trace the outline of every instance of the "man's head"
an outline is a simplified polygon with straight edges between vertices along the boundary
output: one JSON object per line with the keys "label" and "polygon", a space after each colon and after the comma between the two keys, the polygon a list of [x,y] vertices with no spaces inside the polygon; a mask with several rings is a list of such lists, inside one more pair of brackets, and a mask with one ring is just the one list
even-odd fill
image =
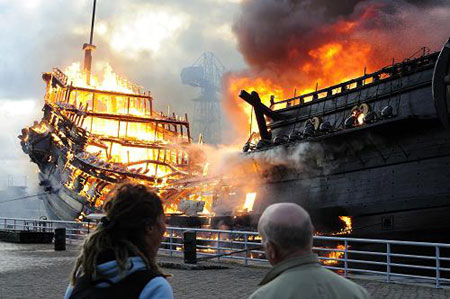
{"label": "man's head", "polygon": [[270,263],[273,265],[277,264],[286,259],[292,257],[310,254],[312,252],[313,228],[309,214],[303,208],[296,204],[292,203],[279,203],[268,206],[259,219],[258,230],[263,239],[266,255]]}

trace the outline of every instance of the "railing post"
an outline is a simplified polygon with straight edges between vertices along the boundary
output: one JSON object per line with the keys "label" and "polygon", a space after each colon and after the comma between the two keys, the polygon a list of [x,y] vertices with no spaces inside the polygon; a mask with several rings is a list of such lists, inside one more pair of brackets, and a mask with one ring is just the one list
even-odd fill
{"label": "railing post", "polygon": [[13,222],[13,229],[16,230],[16,219],[14,219]]}
{"label": "railing post", "polygon": [[436,279],[435,284],[436,288],[440,288],[440,250],[439,246],[437,246],[435,247],[436,263]]}
{"label": "railing post", "polygon": [[[218,237],[216,249],[216,254],[219,255],[220,253],[220,234],[222,233],[218,232],[217,239]],[[218,256],[218,262],[220,262],[220,256]]]}
{"label": "railing post", "polygon": [[345,246],[344,251],[344,276],[347,277],[348,275],[348,253],[347,249],[348,247],[348,242],[346,239],[344,245]]}
{"label": "railing post", "polygon": [[386,264],[387,268],[386,275],[386,280],[389,284],[390,280],[391,268],[390,262],[391,264],[391,255],[390,257],[391,249],[390,244],[388,241],[386,244]]}
{"label": "railing post", "polygon": [[247,241],[248,243],[248,236],[246,232],[244,235],[244,242],[245,256],[244,260],[245,262],[245,266],[249,265],[248,264],[248,254],[249,254],[248,250],[248,246]]}
{"label": "railing post", "polygon": [[66,250],[66,228],[56,228],[54,232],[54,250],[57,251],[62,251]]}
{"label": "railing post", "polygon": [[196,240],[196,231],[184,231],[183,234],[183,240],[184,250],[183,248],[184,254],[184,262],[188,264],[193,264],[197,263],[197,254],[196,249],[197,251]]}
{"label": "railing post", "polygon": [[170,255],[172,258],[173,254],[173,229],[170,229],[169,244],[170,242]]}

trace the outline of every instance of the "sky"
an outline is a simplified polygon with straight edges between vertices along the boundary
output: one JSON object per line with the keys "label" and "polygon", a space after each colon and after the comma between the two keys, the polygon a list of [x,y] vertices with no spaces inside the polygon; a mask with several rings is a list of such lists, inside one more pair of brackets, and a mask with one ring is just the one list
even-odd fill
{"label": "sky", "polygon": [[[189,96],[196,95],[196,90],[182,85],[179,75],[183,67],[190,66],[204,51],[213,51],[229,71],[246,67],[236,45],[236,41],[231,29],[233,21],[239,9],[239,1],[233,0],[98,0],[94,40],[97,50],[94,54],[94,65],[108,61],[116,72],[151,91],[158,102],[166,103],[189,101]],[[93,0],[0,0],[0,41],[2,45],[0,59],[0,99],[20,100],[42,98],[44,87],[40,74],[56,66],[63,70],[73,62],[82,60],[83,54],[81,48],[84,42],[88,42]]]}
{"label": "sky", "polygon": [[[192,106],[190,100],[198,96],[201,90],[181,84],[180,73],[183,68],[192,65],[203,52],[212,51],[229,71],[238,71],[246,67],[244,60],[237,49],[235,36],[232,32],[232,25],[239,12],[240,0],[97,0],[97,6],[94,43],[98,49],[93,53],[94,68],[101,67],[106,61],[111,65],[115,72],[151,91],[155,99],[155,107],[162,111],[167,111],[167,105],[171,106],[170,110],[182,115],[186,112],[192,115]],[[22,128],[40,119],[45,86],[40,75],[56,66],[63,70],[74,62],[81,62],[83,58],[82,44],[88,42],[93,0],[0,0],[0,124],[2,128],[0,132],[0,142],[6,146],[0,147],[0,168],[3,172],[0,176],[11,175],[20,176],[25,170],[20,167],[9,167],[18,161],[25,165],[31,164],[21,150],[16,137]]]}

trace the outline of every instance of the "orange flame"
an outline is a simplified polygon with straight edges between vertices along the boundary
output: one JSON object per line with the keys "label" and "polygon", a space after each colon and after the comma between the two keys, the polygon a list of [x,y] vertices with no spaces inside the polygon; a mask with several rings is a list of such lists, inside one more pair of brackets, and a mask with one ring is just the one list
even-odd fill
{"label": "orange flame", "polygon": [[[275,101],[277,101],[311,92],[315,90],[339,83],[362,75],[365,68],[370,71],[382,66],[382,62],[378,57],[374,46],[353,36],[347,39],[345,37],[354,32],[363,20],[373,16],[373,7],[369,6],[359,19],[350,21],[343,20],[331,25],[325,25],[320,29],[324,36],[340,36],[338,38],[321,43],[315,47],[305,51],[305,53],[299,53],[297,49],[293,49],[289,55],[296,57],[303,56],[292,60],[297,65],[272,65],[270,70],[232,74],[228,79],[226,109],[231,116],[238,132],[248,132],[247,138],[253,132],[258,132],[256,123],[251,121],[251,106],[237,98],[240,90],[255,91],[259,93],[262,101],[266,106],[270,106],[270,95],[275,95]],[[273,110],[286,108],[287,103],[271,105]],[[234,103],[234,110],[228,107]],[[253,125],[249,131],[249,123]]]}
{"label": "orange flame", "polygon": [[248,212],[254,211],[253,210],[253,208],[257,193],[255,192],[251,193],[247,193],[246,195],[246,199],[243,208],[245,210]]}
{"label": "orange flame", "polygon": [[[228,78],[228,98],[234,102],[238,109],[230,110],[230,104],[226,104],[228,113],[232,115],[233,121],[238,125],[238,131],[250,132],[258,132],[257,126],[256,122],[252,116],[252,107],[236,97],[242,89],[248,92],[257,91],[264,105],[271,106],[270,99],[273,94],[275,102],[283,100],[287,97],[294,97],[294,88],[296,96],[314,91],[316,89],[316,85],[320,88],[340,83],[363,74],[364,66],[372,66],[370,59],[372,53],[372,49],[370,45],[364,42],[346,41],[342,42],[330,42],[308,52],[308,61],[298,66],[299,72],[282,85],[278,83],[273,79],[265,77],[257,77],[250,75],[233,75]],[[285,108],[286,104],[282,106],[276,104],[271,107],[274,110]],[[348,23],[345,30],[349,30],[357,25]]]}
{"label": "orange flame", "polygon": [[339,244],[336,248],[337,251],[333,251],[327,254],[326,257],[331,259],[324,260],[320,261],[325,265],[334,265],[339,263],[340,262],[339,259],[341,259],[344,255],[345,245],[343,245]]}
{"label": "orange flame", "polygon": [[256,121],[254,115],[252,118],[252,107],[237,97],[241,90],[245,90],[250,93],[253,91],[257,91],[263,104],[270,107],[270,100],[273,95],[274,99],[279,101],[285,98],[285,90],[280,85],[273,83],[271,79],[265,78],[252,78],[244,75],[242,76],[230,76],[228,79],[228,97],[233,99],[233,104],[226,103],[226,107],[229,113],[232,114],[233,121],[236,122],[238,127],[246,132],[250,129],[251,132],[258,132]]}
{"label": "orange flame", "polygon": [[351,217],[347,216],[339,216],[339,219],[345,223],[345,228],[342,229],[340,233],[341,234],[345,234],[350,233],[352,230],[352,221]]}
{"label": "orange flame", "polygon": [[80,87],[92,88],[100,90],[109,91],[113,91],[125,93],[136,93],[136,88],[138,86],[121,77],[114,72],[111,66],[107,63],[104,65],[100,73],[102,78],[99,79],[98,75],[91,75],[91,78],[89,86],[86,82],[86,78],[87,74],[83,71],[79,62],[76,62],[64,70],[64,72],[68,77],[68,82],[75,86]]}

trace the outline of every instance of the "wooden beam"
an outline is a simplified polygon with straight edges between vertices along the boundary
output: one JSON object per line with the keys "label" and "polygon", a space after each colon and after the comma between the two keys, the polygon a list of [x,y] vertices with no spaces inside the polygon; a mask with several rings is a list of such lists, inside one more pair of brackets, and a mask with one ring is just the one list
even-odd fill
{"label": "wooden beam", "polygon": [[72,90],[77,90],[81,91],[90,92],[98,94],[113,95],[118,96],[142,98],[150,100],[151,103],[153,99],[151,96],[135,94],[126,93],[110,91],[106,91],[88,88],[80,87],[72,87]]}

